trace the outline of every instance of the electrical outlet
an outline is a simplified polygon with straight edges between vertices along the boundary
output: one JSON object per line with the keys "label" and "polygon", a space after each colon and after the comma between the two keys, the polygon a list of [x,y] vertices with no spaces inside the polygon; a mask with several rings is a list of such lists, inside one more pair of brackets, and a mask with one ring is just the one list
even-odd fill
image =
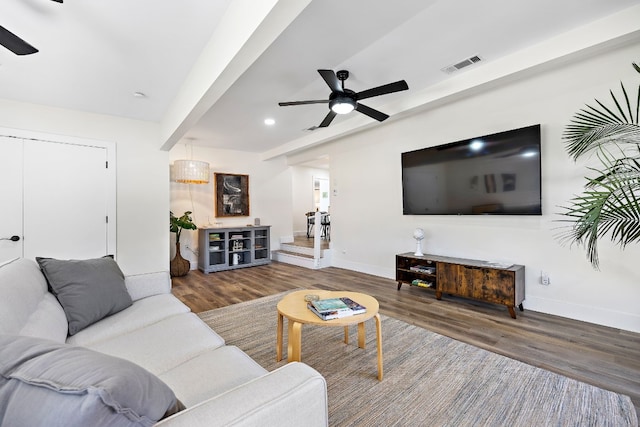
{"label": "electrical outlet", "polygon": [[547,272],[543,271],[541,271],[540,283],[543,285],[548,286],[550,285],[550,278]]}

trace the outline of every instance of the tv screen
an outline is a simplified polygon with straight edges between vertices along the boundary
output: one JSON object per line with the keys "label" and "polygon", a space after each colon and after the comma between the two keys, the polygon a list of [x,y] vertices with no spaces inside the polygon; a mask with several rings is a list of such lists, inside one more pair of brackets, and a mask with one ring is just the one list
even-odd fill
{"label": "tv screen", "polygon": [[541,147],[540,124],[403,153],[402,162],[403,214],[408,215],[474,215],[487,214],[510,215],[541,215]]}

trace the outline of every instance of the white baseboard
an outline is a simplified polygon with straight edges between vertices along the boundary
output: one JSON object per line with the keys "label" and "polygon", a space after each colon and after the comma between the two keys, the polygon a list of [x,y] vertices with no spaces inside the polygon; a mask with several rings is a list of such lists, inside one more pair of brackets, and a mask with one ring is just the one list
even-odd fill
{"label": "white baseboard", "polygon": [[390,279],[395,279],[395,269],[384,268],[367,264],[346,261],[338,259],[333,258],[332,261],[331,266],[359,272],[373,275]]}
{"label": "white baseboard", "polygon": [[632,313],[628,313],[605,309],[597,307],[568,302],[536,297],[527,297],[523,304],[526,310],[530,310],[559,316],[572,319],[635,332],[640,332],[640,315]]}

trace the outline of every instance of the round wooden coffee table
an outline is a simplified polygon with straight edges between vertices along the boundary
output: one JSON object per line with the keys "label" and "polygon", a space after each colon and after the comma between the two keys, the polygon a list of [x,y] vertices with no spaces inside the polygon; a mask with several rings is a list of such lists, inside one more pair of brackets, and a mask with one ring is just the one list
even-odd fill
{"label": "round wooden coffee table", "polygon": [[[344,328],[344,342],[348,345],[349,337],[349,325],[357,325],[358,335],[358,347],[365,348],[365,321],[374,318],[376,326],[377,344],[378,379],[382,381],[383,375],[381,321],[378,313],[379,307],[378,301],[371,296],[359,292],[311,290],[302,290],[287,294],[277,305],[278,316],[277,337],[277,361],[282,360],[283,344],[283,325],[285,316],[288,321],[288,334],[287,357],[288,362],[301,361],[302,324],[306,324]],[[337,319],[327,320],[322,319],[308,309],[304,297],[309,294],[318,295],[320,299],[347,297],[366,307],[366,313]]]}

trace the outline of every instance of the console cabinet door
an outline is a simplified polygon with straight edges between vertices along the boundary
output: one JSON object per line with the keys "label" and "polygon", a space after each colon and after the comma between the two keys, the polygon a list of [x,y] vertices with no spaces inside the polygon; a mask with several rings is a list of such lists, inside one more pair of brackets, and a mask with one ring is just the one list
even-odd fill
{"label": "console cabinet door", "polygon": [[464,297],[472,298],[489,302],[513,306],[515,301],[514,290],[514,272],[506,270],[445,263],[438,263],[437,272],[438,276],[437,281],[438,290],[441,292]]}

